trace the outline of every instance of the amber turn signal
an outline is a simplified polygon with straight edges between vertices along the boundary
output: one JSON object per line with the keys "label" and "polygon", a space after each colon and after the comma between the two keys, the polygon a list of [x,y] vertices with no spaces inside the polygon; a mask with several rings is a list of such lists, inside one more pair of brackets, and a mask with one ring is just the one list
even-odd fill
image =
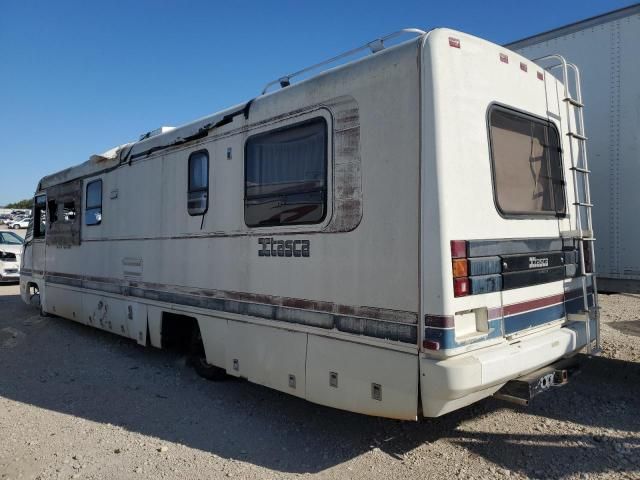
{"label": "amber turn signal", "polygon": [[468,264],[467,259],[452,259],[452,269],[454,278],[464,277],[468,276]]}

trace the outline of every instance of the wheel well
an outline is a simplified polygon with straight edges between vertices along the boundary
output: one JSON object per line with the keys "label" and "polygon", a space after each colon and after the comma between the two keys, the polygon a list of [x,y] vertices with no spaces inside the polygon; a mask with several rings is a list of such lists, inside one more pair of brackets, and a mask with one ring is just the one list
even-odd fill
{"label": "wheel well", "polygon": [[31,299],[37,294],[39,294],[40,290],[38,285],[34,282],[28,282],[26,286],[27,286],[27,292],[29,296],[30,300]]}
{"label": "wheel well", "polygon": [[161,337],[161,344],[162,348],[177,350],[183,352],[188,352],[192,345],[194,334],[199,333],[199,326],[196,318],[186,315],[178,314],[170,312],[162,312]]}

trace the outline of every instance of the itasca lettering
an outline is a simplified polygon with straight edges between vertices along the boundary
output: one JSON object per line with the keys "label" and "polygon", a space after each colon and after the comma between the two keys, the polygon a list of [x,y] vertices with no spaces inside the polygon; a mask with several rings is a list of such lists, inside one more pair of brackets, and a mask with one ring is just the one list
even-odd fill
{"label": "itasca lettering", "polygon": [[549,259],[547,258],[529,257],[529,267],[530,269],[537,268],[548,267],[549,265]]}
{"label": "itasca lettering", "polygon": [[258,256],[287,257],[310,257],[310,240],[278,240],[268,237],[258,238],[258,242],[261,248],[258,252]]}

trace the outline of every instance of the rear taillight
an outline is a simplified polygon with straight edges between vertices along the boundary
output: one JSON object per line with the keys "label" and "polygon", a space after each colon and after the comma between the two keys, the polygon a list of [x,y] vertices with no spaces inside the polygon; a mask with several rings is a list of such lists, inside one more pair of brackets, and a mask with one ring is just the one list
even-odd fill
{"label": "rear taillight", "polygon": [[468,276],[467,246],[467,242],[463,240],[452,240],[450,243],[452,262],[452,270],[453,282],[454,296],[459,297],[469,295],[470,291],[470,282]]}
{"label": "rear taillight", "polygon": [[469,295],[470,291],[470,283],[468,277],[464,277],[462,278],[454,278],[453,282],[454,288],[454,297],[460,297]]}
{"label": "rear taillight", "polygon": [[467,242],[463,240],[453,240],[450,242],[451,250],[451,254],[452,258],[466,258],[467,254]]}
{"label": "rear taillight", "polygon": [[468,262],[466,258],[452,259],[452,270],[454,278],[464,277],[468,277]]}

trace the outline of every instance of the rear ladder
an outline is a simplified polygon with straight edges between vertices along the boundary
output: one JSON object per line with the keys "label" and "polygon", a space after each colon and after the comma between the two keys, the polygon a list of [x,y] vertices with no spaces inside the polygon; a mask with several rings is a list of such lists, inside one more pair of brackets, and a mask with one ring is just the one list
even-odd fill
{"label": "rear ladder", "polygon": [[[582,288],[583,309],[577,314],[567,316],[572,320],[585,321],[587,339],[586,350],[588,354],[598,354],[601,349],[600,324],[595,271],[595,254],[592,218],[592,211],[593,205],[591,201],[589,179],[590,172],[587,157],[587,138],[585,134],[583,111],[584,105],[582,100],[580,74],[578,67],[574,64],[568,63],[563,56],[555,54],[538,58],[533,61],[537,63],[554,61],[558,62],[544,68],[548,71],[560,68],[562,75],[562,81],[564,90],[562,100],[565,105],[567,122],[566,133],[568,137],[569,153],[574,188],[575,230],[562,234],[578,240],[580,273]],[[595,318],[596,332],[596,345],[594,350],[591,339],[591,328],[590,319],[593,314]],[[573,73],[575,97],[572,96],[569,86],[569,69]],[[589,307],[589,278],[593,289],[593,307]],[[587,271],[585,259],[585,249],[590,261],[590,272]],[[588,243],[589,249],[584,248]]]}

